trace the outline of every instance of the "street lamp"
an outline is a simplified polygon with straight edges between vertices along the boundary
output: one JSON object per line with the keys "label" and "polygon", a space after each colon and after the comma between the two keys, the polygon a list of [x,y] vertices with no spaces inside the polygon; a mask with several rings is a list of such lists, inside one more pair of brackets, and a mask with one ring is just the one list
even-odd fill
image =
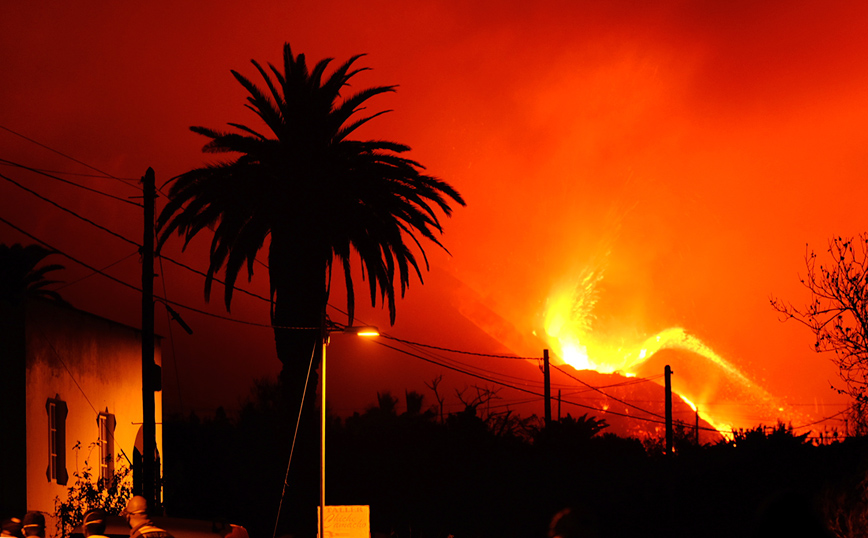
{"label": "street lamp", "polygon": [[323,333],[322,355],[320,376],[321,392],[321,451],[320,465],[321,469],[320,478],[320,502],[319,525],[319,538],[325,538],[324,530],[325,508],[325,472],[326,450],[326,359],[326,350],[330,339],[330,335],[334,332],[346,334],[352,334],[363,337],[372,337],[379,336],[379,332],[377,328],[372,326],[352,326],[338,329],[326,328]]}

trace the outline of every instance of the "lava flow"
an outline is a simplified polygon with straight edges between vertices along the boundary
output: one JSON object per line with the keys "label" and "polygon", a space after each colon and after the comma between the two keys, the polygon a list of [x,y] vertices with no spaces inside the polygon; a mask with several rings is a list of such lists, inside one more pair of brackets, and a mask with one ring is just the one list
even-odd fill
{"label": "lava flow", "polygon": [[787,410],[765,390],[697,337],[680,327],[666,328],[646,338],[615,336],[594,330],[594,310],[598,301],[597,286],[603,278],[603,269],[585,269],[572,286],[562,286],[549,297],[545,314],[545,329],[547,340],[555,356],[577,370],[592,370],[602,373],[615,373],[630,377],[659,377],[667,363],[673,369],[672,388],[700,416],[724,435],[736,428],[750,428],[760,424],[774,424],[778,421],[789,422],[794,418],[792,412]]}

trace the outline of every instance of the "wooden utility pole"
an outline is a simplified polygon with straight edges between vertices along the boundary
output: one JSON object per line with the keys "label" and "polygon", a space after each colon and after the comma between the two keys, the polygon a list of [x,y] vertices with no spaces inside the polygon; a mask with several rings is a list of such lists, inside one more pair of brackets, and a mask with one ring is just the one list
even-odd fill
{"label": "wooden utility pole", "polygon": [[557,418],[560,423],[561,417],[561,410],[562,392],[560,388],[558,391],[557,413]]}
{"label": "wooden utility pole", "polygon": [[672,371],[669,365],[666,365],[664,370],[665,380],[665,438],[666,452],[667,456],[673,455],[674,443],[672,409],[672,398],[671,379]]}
{"label": "wooden utility pole", "polygon": [[155,210],[155,173],[151,167],[142,178],[143,190],[144,224],[142,255],[142,412],[142,460],[140,489],[142,496],[146,499],[151,510],[157,510],[155,457],[156,451],[156,437],[154,387],[154,378],[156,369],[154,361],[154,299],[153,292],[154,270]]}
{"label": "wooden utility pole", "polygon": [[695,443],[698,447],[700,443],[699,432],[699,421],[698,406],[695,412]]}
{"label": "wooden utility pole", "polygon": [[544,367],[544,394],[545,426],[550,426],[552,416],[551,409],[551,395],[550,376],[549,353],[549,349],[544,349],[543,357]]}

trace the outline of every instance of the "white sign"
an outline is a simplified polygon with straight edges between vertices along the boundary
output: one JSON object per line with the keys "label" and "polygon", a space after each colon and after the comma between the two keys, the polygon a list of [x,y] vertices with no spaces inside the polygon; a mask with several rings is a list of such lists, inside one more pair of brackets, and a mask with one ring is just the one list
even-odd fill
{"label": "white sign", "polygon": [[[370,538],[370,507],[367,505],[355,505],[351,506],[325,506],[325,514],[324,529],[325,538]],[[317,513],[319,518],[320,507],[317,506]]]}

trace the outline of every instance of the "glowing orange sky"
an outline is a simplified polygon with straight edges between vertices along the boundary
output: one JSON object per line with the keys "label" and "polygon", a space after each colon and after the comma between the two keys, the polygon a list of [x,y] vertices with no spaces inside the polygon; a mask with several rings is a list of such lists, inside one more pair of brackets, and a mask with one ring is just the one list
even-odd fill
{"label": "glowing orange sky", "polygon": [[[201,140],[187,126],[255,122],[229,69],[254,74],[248,60],[277,61],[284,41],[313,60],[368,52],[357,85],[399,84],[399,91],[371,104],[395,111],[375,121],[363,135],[398,140],[413,146],[412,156],[459,189],[469,204],[446,223],[445,241],[452,258],[429,249],[434,271],[398,307],[398,324],[388,332],[402,338],[498,354],[509,350],[475,327],[492,328],[469,313],[488,309],[524,334],[541,333],[545,302],[553,286],[594,263],[602,269],[594,330],[642,339],[670,326],[684,327],[776,396],[823,416],[842,409],[812,404],[843,402],[828,388],[836,373],[823,357],[814,355],[806,328],[780,323],[767,301],[772,294],[800,303],[807,298],[797,284],[806,242],[822,251],[829,236],[863,232],[868,160],[868,7],[854,1],[831,7],[825,2],[560,2],[531,7],[525,2],[302,2],[245,8],[229,2],[149,2],[141,5],[51,2],[13,3],[0,18],[0,123],[118,177],[138,177],[152,165],[160,182],[202,162]],[[277,370],[269,332],[190,316],[198,335],[214,330],[232,338],[188,338],[175,327],[183,407],[200,409],[219,399],[231,407],[254,378]],[[1,182],[0,214],[36,236],[100,268],[132,252],[128,246]],[[419,365],[368,364],[331,369],[349,405],[367,405],[382,388],[422,390],[436,371]],[[2,170],[73,209],[138,240],[141,224],[130,209],[2,166]],[[134,294],[93,277],[65,289],[76,306],[138,326]],[[0,130],[0,157],[48,169],[89,171]],[[203,308],[199,280],[165,267],[170,298]],[[239,296],[232,314],[265,323],[267,310]],[[90,179],[91,184],[125,197],[136,192],[114,181]],[[137,260],[134,256],[112,269],[136,284]],[[202,269],[204,240],[187,255],[170,254]],[[212,361],[219,372],[203,387],[197,375]],[[21,235],[0,224],[0,241],[27,241]],[[508,349],[522,355],[542,353],[531,343]],[[380,310],[359,316],[387,326]],[[88,273],[70,263],[69,282]],[[252,288],[266,294],[264,275],[258,275]],[[354,392],[343,374],[363,380]],[[220,359],[224,353],[245,358],[232,364]],[[166,404],[172,406],[176,387],[167,387]],[[167,383],[174,384],[174,367],[167,369]]]}

